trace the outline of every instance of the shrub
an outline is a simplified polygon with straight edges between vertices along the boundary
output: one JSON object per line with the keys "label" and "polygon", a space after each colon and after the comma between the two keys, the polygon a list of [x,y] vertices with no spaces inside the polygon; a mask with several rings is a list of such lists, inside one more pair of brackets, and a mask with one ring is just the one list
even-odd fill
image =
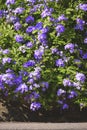
{"label": "shrub", "polygon": [[0,91],[4,96],[8,100],[19,100],[30,107],[31,110],[33,111],[37,110],[41,108],[50,109],[58,107],[62,109],[67,109],[74,104],[78,104],[82,107],[87,106],[87,89],[86,85],[87,63],[86,64],[87,56],[86,46],[87,42],[87,23],[86,19],[87,7],[87,3],[85,3],[85,0],[77,0],[79,1],[71,0],[21,0],[9,0],[5,1],[1,1],[0,12],[0,74]]}

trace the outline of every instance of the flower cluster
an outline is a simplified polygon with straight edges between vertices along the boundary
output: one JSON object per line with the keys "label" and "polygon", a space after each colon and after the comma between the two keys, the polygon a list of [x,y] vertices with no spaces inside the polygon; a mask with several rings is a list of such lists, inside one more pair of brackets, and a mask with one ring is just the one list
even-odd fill
{"label": "flower cluster", "polygon": [[[30,110],[35,111],[42,107],[47,109],[53,107],[51,103],[57,104],[57,106],[64,110],[69,108],[71,102],[81,104],[85,98],[87,102],[85,92],[87,84],[86,79],[87,71],[87,62],[86,64],[87,56],[87,52],[86,48],[87,44],[87,22],[86,18],[87,4],[80,0],[81,2],[76,1],[72,0],[73,4],[71,7],[69,1],[65,2],[64,0],[60,1],[61,0],[22,0],[21,2],[18,0],[7,0],[3,6],[3,10],[1,7],[0,14],[0,92],[4,94],[4,96],[9,97],[6,99],[15,99],[20,98],[20,102],[22,99],[30,108]],[[82,95],[84,97],[81,99]],[[51,104],[51,107],[48,105]]]}

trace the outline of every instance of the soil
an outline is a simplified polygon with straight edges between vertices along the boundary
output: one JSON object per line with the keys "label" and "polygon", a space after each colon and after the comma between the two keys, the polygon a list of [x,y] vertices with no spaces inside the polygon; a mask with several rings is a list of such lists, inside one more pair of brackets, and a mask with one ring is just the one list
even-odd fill
{"label": "soil", "polygon": [[0,121],[7,122],[12,122],[10,121],[17,122],[15,121],[20,122],[52,122],[56,123],[61,122],[87,122],[87,108],[84,108],[81,112],[78,106],[76,106],[72,109],[74,110],[59,111],[61,110],[56,109],[49,111],[44,110],[40,110],[36,112],[31,112],[28,107],[25,107],[27,106],[21,104],[18,102],[9,102],[11,103],[4,101],[6,100],[0,100]]}

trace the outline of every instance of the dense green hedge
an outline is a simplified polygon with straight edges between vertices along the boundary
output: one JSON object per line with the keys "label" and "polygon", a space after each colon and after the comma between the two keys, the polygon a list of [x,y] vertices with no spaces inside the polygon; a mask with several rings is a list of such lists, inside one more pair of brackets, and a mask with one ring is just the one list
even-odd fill
{"label": "dense green hedge", "polygon": [[87,53],[86,49],[87,45],[87,23],[86,19],[87,11],[87,5],[85,0],[21,0],[11,0],[3,1],[1,0],[0,3],[0,61],[0,91],[4,96],[8,100],[19,100],[29,106],[31,110],[35,111],[42,107],[42,108],[49,109],[59,107],[62,109],[67,109],[74,104],[79,104],[81,108],[87,105],[87,84],[86,80],[87,70]]}

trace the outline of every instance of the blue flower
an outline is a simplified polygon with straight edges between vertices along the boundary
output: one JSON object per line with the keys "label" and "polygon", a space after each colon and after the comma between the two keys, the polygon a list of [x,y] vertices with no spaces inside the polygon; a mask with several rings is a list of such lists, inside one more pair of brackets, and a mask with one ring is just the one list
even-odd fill
{"label": "blue flower", "polygon": [[3,65],[7,63],[11,63],[12,59],[8,57],[4,57],[2,60],[2,63]]}
{"label": "blue flower", "polygon": [[32,48],[33,47],[33,43],[31,42],[27,42],[26,45],[28,48]]}
{"label": "blue flower", "polygon": [[27,0],[28,2],[35,3],[37,1],[35,0]]}
{"label": "blue flower", "polygon": [[28,91],[28,86],[24,83],[20,84],[16,89],[15,92],[19,92],[23,93]]}
{"label": "blue flower", "polygon": [[70,80],[68,79],[64,79],[63,81],[63,85],[66,86],[72,86],[72,84]]}
{"label": "blue flower", "polygon": [[4,87],[3,83],[0,82],[0,90],[4,90],[5,87]]}
{"label": "blue flower", "polygon": [[58,53],[58,49],[56,48],[51,48],[52,55],[53,54],[54,54]]}
{"label": "blue flower", "polygon": [[34,71],[32,72],[30,72],[29,77],[30,78],[35,79],[33,80],[37,80],[40,79],[41,75],[40,73],[41,69],[40,67],[36,67]]}
{"label": "blue flower", "polygon": [[38,88],[40,88],[40,85],[36,83],[35,84],[34,82],[33,87]]}
{"label": "blue flower", "polygon": [[21,43],[25,42],[24,41],[24,40],[23,36],[17,34],[15,37],[16,42]]}
{"label": "blue flower", "polygon": [[2,79],[2,75],[0,75],[0,90],[3,90],[4,88],[3,82]]}
{"label": "blue flower", "polygon": [[15,84],[18,85],[22,83],[24,81],[22,79],[24,78],[20,75],[16,77],[15,80]]}
{"label": "blue flower", "polygon": [[9,49],[5,49],[4,51],[3,49],[3,54],[9,54],[10,50],[9,52]]}
{"label": "blue flower", "polygon": [[65,31],[65,27],[61,24],[60,24],[58,26],[57,24],[56,30],[57,32],[57,36],[61,36],[59,35]]}
{"label": "blue flower", "polygon": [[4,11],[2,10],[0,10],[0,18],[2,18],[4,13]]}
{"label": "blue flower", "polygon": [[41,30],[43,34],[47,33],[49,31],[49,27],[44,27],[46,28],[42,28],[42,30]]}
{"label": "blue flower", "polygon": [[7,0],[6,3],[6,5],[14,4],[15,2],[15,0]]}
{"label": "blue flower", "polygon": [[83,59],[87,59],[87,53],[85,53],[82,57]]}
{"label": "blue flower", "polygon": [[62,109],[68,109],[69,108],[68,104],[65,103],[62,107]]}
{"label": "blue flower", "polygon": [[63,13],[62,16],[61,14],[58,18],[58,21],[66,21],[67,19]]}
{"label": "blue flower", "polygon": [[15,30],[17,30],[21,29],[22,25],[18,22],[17,21],[14,25]]}
{"label": "blue flower", "polygon": [[84,74],[82,73],[77,73],[75,77],[76,77],[76,80],[80,81],[81,83],[85,83],[84,82],[86,78]]}
{"label": "blue flower", "polygon": [[25,65],[23,65],[25,68],[35,66],[35,61],[34,60],[30,60],[27,62],[23,64]]}
{"label": "blue flower", "polygon": [[29,78],[27,82],[27,83],[32,84],[34,83],[34,79],[33,78]]}
{"label": "blue flower", "polygon": [[26,29],[26,33],[29,33],[27,34],[32,33],[32,31],[36,28],[34,26],[30,26]]}
{"label": "blue flower", "polygon": [[74,49],[75,45],[71,43],[67,43],[69,44],[65,45],[64,49],[67,50],[67,48],[70,52],[71,53],[75,52],[74,51]]}
{"label": "blue flower", "polygon": [[33,91],[30,95],[30,99],[34,99],[32,98],[37,99],[41,96],[37,93],[37,92]]}
{"label": "blue flower", "polygon": [[65,60],[59,59],[57,60],[56,61],[56,66],[60,67],[64,67],[65,66],[64,61]]}
{"label": "blue flower", "polygon": [[16,14],[22,14],[23,13],[25,9],[21,7],[17,7],[13,12]]}
{"label": "blue flower", "polygon": [[3,74],[1,79],[3,83],[8,84],[10,87],[10,85],[14,85],[15,83],[15,77],[14,73],[5,73],[7,74]]}
{"label": "blue flower", "polygon": [[25,19],[26,23],[33,23],[34,22],[34,18],[35,17],[29,16]]}
{"label": "blue flower", "polygon": [[51,15],[53,11],[53,9],[51,8],[48,9],[47,7],[41,14],[41,17],[44,18],[48,16],[52,16]]}
{"label": "blue flower", "polygon": [[60,96],[66,94],[66,91],[60,88],[57,92],[57,96]]}
{"label": "blue flower", "polygon": [[76,23],[75,29],[78,30],[78,29],[82,31],[84,30],[84,27],[85,21],[79,18],[76,19],[77,25]]}
{"label": "blue flower", "polygon": [[84,39],[84,44],[87,44],[87,38]]}
{"label": "blue flower", "polygon": [[38,36],[38,40],[43,43],[43,40],[44,42],[47,38],[47,34],[45,33],[40,34]]}
{"label": "blue flower", "polygon": [[28,72],[23,70],[20,70],[19,73],[20,76],[28,76]]}
{"label": "blue flower", "polygon": [[14,23],[19,22],[19,18],[15,16],[11,16],[7,15],[6,19],[8,23],[11,22],[14,24]]}
{"label": "blue flower", "polygon": [[6,73],[13,73],[13,70],[12,70],[8,68],[6,71]]}
{"label": "blue flower", "polygon": [[30,106],[30,110],[35,111],[41,108],[41,104],[38,102],[32,102]]}
{"label": "blue flower", "polygon": [[39,49],[37,50],[35,50],[34,53],[34,58],[37,60],[41,60],[44,53],[44,50],[42,49],[43,50]]}
{"label": "blue flower", "polygon": [[80,90],[82,85],[81,84],[80,82],[73,82],[73,87],[74,87],[78,90]]}
{"label": "blue flower", "polygon": [[43,28],[43,23],[42,22],[38,22],[35,27],[35,29],[40,30]]}
{"label": "blue flower", "polygon": [[69,92],[69,94],[68,98],[70,99],[78,96],[77,92],[73,90]]}
{"label": "blue flower", "polygon": [[78,6],[81,10],[86,11],[87,11],[87,4],[79,4],[79,6]]}

